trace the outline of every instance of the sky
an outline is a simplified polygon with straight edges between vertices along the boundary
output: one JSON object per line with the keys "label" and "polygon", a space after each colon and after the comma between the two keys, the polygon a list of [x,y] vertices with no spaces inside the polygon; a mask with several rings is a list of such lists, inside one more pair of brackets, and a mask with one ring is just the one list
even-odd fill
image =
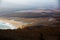
{"label": "sky", "polygon": [[12,10],[16,10],[27,9],[57,9],[58,7],[58,1],[56,0],[1,0],[0,5],[0,11]]}

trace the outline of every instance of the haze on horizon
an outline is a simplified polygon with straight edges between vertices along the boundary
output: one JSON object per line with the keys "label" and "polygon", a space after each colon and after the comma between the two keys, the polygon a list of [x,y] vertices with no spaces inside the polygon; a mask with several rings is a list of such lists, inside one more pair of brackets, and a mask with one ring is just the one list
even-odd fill
{"label": "haze on horizon", "polygon": [[11,11],[14,10],[12,11],[20,10],[24,9],[22,10],[27,9],[58,9],[58,1],[56,0],[1,0],[0,7],[0,12],[3,11],[1,12]]}

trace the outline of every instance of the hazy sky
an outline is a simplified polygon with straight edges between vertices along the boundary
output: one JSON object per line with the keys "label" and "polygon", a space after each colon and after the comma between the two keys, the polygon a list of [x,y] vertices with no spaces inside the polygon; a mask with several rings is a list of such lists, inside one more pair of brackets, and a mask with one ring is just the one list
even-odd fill
{"label": "hazy sky", "polygon": [[31,8],[42,9],[57,9],[58,7],[58,1],[56,0],[1,0],[0,9],[4,9],[5,11],[5,7],[7,9],[27,9]]}

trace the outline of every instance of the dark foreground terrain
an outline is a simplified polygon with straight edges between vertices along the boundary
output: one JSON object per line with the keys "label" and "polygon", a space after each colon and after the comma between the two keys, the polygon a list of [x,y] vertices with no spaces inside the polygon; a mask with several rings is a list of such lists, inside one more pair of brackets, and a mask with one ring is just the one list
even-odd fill
{"label": "dark foreground terrain", "polygon": [[22,29],[12,30],[0,30],[0,40],[60,40],[60,27],[48,27],[46,28],[36,28],[30,29],[26,28],[21,30]]}

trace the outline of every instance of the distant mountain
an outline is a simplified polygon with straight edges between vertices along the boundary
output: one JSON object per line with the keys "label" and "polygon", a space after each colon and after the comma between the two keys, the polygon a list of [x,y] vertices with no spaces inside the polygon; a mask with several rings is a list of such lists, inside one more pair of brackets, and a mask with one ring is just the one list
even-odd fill
{"label": "distant mountain", "polygon": [[11,13],[11,12],[7,14],[1,16],[6,17],[14,17],[27,18],[33,18],[46,17],[52,17],[52,11],[51,10],[47,11],[49,10],[27,10],[23,11],[20,11],[19,13],[19,11]]}

